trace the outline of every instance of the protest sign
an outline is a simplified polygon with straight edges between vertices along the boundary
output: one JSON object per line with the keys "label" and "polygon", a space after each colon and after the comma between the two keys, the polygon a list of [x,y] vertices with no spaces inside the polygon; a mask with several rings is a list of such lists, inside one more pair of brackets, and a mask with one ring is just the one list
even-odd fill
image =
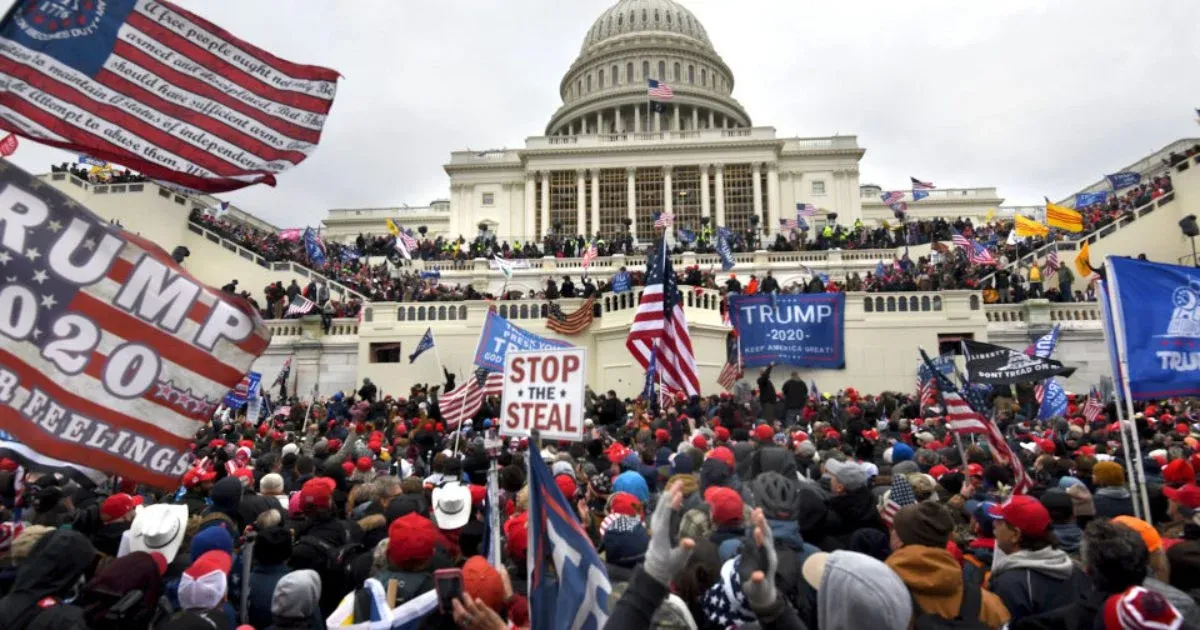
{"label": "protest sign", "polygon": [[777,295],[735,295],[729,299],[731,324],[739,335],[744,366],[748,368],[763,367],[772,363],[801,367],[836,369],[844,369],[844,315],[845,295],[841,293]]}
{"label": "protest sign", "polygon": [[535,350],[572,347],[570,343],[559,340],[545,338],[525,330],[513,324],[493,311],[489,311],[475,354],[474,365],[489,371],[498,372],[503,370],[507,351]]}
{"label": "protest sign", "polygon": [[582,441],[584,436],[584,400],[586,369],[586,351],[583,347],[532,351],[513,351],[506,354],[504,372],[503,411],[501,415],[501,435],[516,436],[528,436],[533,429],[539,430],[544,440]]}

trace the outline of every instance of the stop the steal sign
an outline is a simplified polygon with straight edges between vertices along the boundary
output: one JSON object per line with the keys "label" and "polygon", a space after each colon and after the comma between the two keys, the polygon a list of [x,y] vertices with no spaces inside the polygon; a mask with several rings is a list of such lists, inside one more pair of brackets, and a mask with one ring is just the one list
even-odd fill
{"label": "stop the steal sign", "polygon": [[586,348],[565,348],[530,351],[511,351],[506,354],[504,368],[503,408],[500,431],[502,435],[526,437],[532,429],[538,429],[545,440],[583,441],[584,432],[584,407]]}

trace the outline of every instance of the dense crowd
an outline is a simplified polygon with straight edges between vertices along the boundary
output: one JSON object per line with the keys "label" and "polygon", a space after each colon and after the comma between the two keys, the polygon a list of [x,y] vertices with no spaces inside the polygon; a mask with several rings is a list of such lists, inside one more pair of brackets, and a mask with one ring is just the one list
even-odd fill
{"label": "dense crowd", "polygon": [[110,167],[98,167],[64,162],[59,165],[51,165],[51,173],[68,173],[79,179],[95,184],[114,184],[139,183],[147,181],[146,177],[138,173],[133,172],[128,169],[117,170]]}
{"label": "dense crowd", "polygon": [[[176,489],[158,490],[118,480],[93,489],[61,474],[16,476],[17,463],[1,460],[0,627],[10,630],[41,628],[326,628],[347,624],[344,613],[371,599],[361,588],[368,577],[388,586],[388,606],[400,606],[433,589],[437,569],[460,567],[464,596],[444,610],[436,607],[418,626],[499,629],[529,625],[527,450],[537,447],[603,561],[612,584],[607,628],[767,628],[845,630],[865,628],[1183,628],[1200,622],[1200,488],[1194,482],[1200,459],[1200,415],[1194,401],[1169,400],[1140,406],[1136,418],[1150,511],[1138,520],[1124,471],[1133,461],[1121,446],[1111,404],[1091,422],[1084,417],[1083,398],[1072,396],[1066,416],[1038,421],[1032,387],[993,388],[987,404],[1033,486],[1027,495],[1014,495],[1014,469],[983,442],[957,445],[937,407],[921,407],[910,394],[816,393],[794,374],[777,390],[769,369],[738,382],[731,394],[649,401],[588,392],[585,441],[548,444],[505,438],[498,453],[486,451],[485,437],[495,436],[497,401],[489,398],[457,436],[440,412],[440,399],[456,385],[415,386],[403,397],[384,396],[368,379],[357,392],[339,392],[313,403],[281,398],[275,414],[259,423],[222,408],[195,438],[197,462]],[[493,455],[497,459],[502,564],[486,561],[485,482]]]}

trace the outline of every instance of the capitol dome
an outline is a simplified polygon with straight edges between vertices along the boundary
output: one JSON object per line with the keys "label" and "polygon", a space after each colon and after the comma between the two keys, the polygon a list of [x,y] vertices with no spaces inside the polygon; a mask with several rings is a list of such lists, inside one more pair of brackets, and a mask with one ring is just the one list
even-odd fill
{"label": "capitol dome", "polygon": [[[734,81],[732,73],[715,49],[702,23],[692,12],[674,0],[621,0],[600,15],[585,35],[579,55],[562,79],[559,90],[564,103],[555,113],[546,129],[546,136],[587,135],[635,132],[693,131],[714,128],[749,127],[752,121],[732,95]],[[659,113],[648,112],[647,84],[650,79],[670,85],[673,94]]]}

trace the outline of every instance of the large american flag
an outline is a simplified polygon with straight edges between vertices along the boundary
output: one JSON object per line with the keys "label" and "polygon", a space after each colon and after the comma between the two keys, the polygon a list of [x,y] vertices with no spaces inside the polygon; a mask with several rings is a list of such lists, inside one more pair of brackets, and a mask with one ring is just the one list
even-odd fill
{"label": "large american flag", "polygon": [[258,183],[275,184],[275,175],[300,163],[315,151],[336,91],[337,71],[286,61],[233,36],[229,32],[165,0],[19,0],[0,28],[0,127],[50,145],[128,166],[149,176],[207,192],[229,191]]}
{"label": "large american flag", "polygon": [[988,249],[982,244],[974,241],[968,251],[968,261],[973,264],[984,265],[995,265],[996,261]]}
{"label": "large american flag", "polygon": [[486,397],[503,395],[503,374],[499,372],[491,372],[480,369],[475,371],[466,383],[462,385],[438,399],[438,407],[446,427],[452,429],[457,427],[462,420],[472,418],[478,413]]}
{"label": "large american flag", "polygon": [[952,244],[957,247],[964,249],[970,254],[973,250],[972,241],[963,236],[958,230],[952,229]]}
{"label": "large american flag", "polygon": [[626,345],[634,357],[645,370],[649,364],[651,356],[657,346],[657,363],[664,386],[683,391],[689,396],[700,394],[700,385],[692,345],[681,298],[664,238],[662,245],[648,256],[646,282]]}
{"label": "large american flag", "polygon": [[919,361],[917,383],[917,398],[919,407],[926,407],[935,405],[937,401],[936,394],[936,382],[933,368],[926,361]]}
{"label": "large american flag", "polygon": [[797,219],[793,218],[791,219],[781,219],[780,224],[781,228],[785,230],[794,230],[798,229],[799,224]]}
{"label": "large american flag", "polygon": [[313,301],[306,298],[302,295],[297,295],[291,303],[286,311],[285,316],[289,317],[294,316],[303,316],[313,311],[316,305]]}
{"label": "large american flag", "polygon": [[[207,424],[226,392],[237,385],[269,343],[270,334],[260,317],[246,301],[202,284],[176,264],[165,251],[141,237],[111,225],[49,186],[8,163],[0,163],[0,190],[25,206],[26,225],[8,229],[0,246],[0,294],[14,312],[5,322],[7,337],[0,344],[0,381],[14,377],[13,397],[0,405],[0,425],[23,444],[50,458],[75,462],[159,487],[175,487],[190,458],[189,441]],[[32,413],[41,421],[31,422],[22,412]]]}
{"label": "large american flag", "polygon": [[668,211],[660,213],[656,216],[653,224],[655,228],[670,229],[673,225],[674,217],[673,212]]}
{"label": "large american flag", "polygon": [[563,312],[560,305],[552,302],[549,306],[546,321],[546,327],[560,334],[571,335],[579,334],[588,328],[594,320],[594,314],[596,297],[593,295],[585,300],[574,312],[567,314]]}
{"label": "large american flag", "polygon": [[884,205],[890,206],[895,203],[902,201],[904,197],[904,191],[888,191],[881,194],[881,199]]}
{"label": "large american flag", "polygon": [[664,100],[670,100],[673,96],[673,91],[668,84],[652,79],[648,79],[648,95],[651,99]]}
{"label": "large american flag", "polygon": [[584,251],[582,257],[582,268],[587,269],[591,262],[597,255],[598,251],[594,240],[589,243],[587,248]]}

